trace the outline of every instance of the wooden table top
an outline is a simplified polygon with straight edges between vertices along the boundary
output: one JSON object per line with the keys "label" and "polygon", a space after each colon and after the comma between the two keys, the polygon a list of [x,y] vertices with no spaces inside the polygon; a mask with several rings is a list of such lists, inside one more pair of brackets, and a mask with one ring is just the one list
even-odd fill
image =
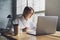
{"label": "wooden table top", "polygon": [[27,32],[22,32],[21,35],[20,33],[18,37],[18,35],[14,36],[10,35],[11,34],[7,34],[5,35],[13,38],[17,40],[60,40],[60,32],[55,31],[57,32],[54,34],[47,35],[35,36],[27,34],[25,33]]}

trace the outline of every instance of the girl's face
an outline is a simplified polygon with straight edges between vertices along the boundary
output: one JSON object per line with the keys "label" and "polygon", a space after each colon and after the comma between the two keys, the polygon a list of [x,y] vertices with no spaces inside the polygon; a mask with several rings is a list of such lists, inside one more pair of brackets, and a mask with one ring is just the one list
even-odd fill
{"label": "girl's face", "polygon": [[33,11],[29,11],[31,12],[28,12],[27,16],[26,14],[27,19],[31,18],[31,16],[32,16],[34,12]]}

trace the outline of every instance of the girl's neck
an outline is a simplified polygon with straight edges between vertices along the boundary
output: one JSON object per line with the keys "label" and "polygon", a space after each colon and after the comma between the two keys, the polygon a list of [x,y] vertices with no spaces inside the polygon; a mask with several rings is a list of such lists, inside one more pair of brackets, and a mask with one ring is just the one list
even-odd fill
{"label": "girl's neck", "polygon": [[24,18],[27,22],[28,19],[27,16],[24,16]]}

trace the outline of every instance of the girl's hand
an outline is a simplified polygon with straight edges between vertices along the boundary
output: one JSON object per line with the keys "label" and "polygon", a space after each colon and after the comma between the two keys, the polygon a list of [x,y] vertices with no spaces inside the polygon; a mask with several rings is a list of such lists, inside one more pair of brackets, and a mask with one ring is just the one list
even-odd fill
{"label": "girl's hand", "polygon": [[28,31],[27,30],[27,27],[26,26],[25,28],[21,30],[24,32]]}

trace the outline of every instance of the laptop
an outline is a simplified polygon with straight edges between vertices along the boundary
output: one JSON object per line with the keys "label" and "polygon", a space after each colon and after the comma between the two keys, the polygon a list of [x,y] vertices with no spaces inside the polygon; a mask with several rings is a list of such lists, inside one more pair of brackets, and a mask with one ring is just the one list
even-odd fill
{"label": "laptop", "polygon": [[39,35],[52,34],[56,32],[56,31],[58,19],[58,16],[38,16],[38,18],[36,30],[31,30],[27,31],[28,34],[35,35]]}

